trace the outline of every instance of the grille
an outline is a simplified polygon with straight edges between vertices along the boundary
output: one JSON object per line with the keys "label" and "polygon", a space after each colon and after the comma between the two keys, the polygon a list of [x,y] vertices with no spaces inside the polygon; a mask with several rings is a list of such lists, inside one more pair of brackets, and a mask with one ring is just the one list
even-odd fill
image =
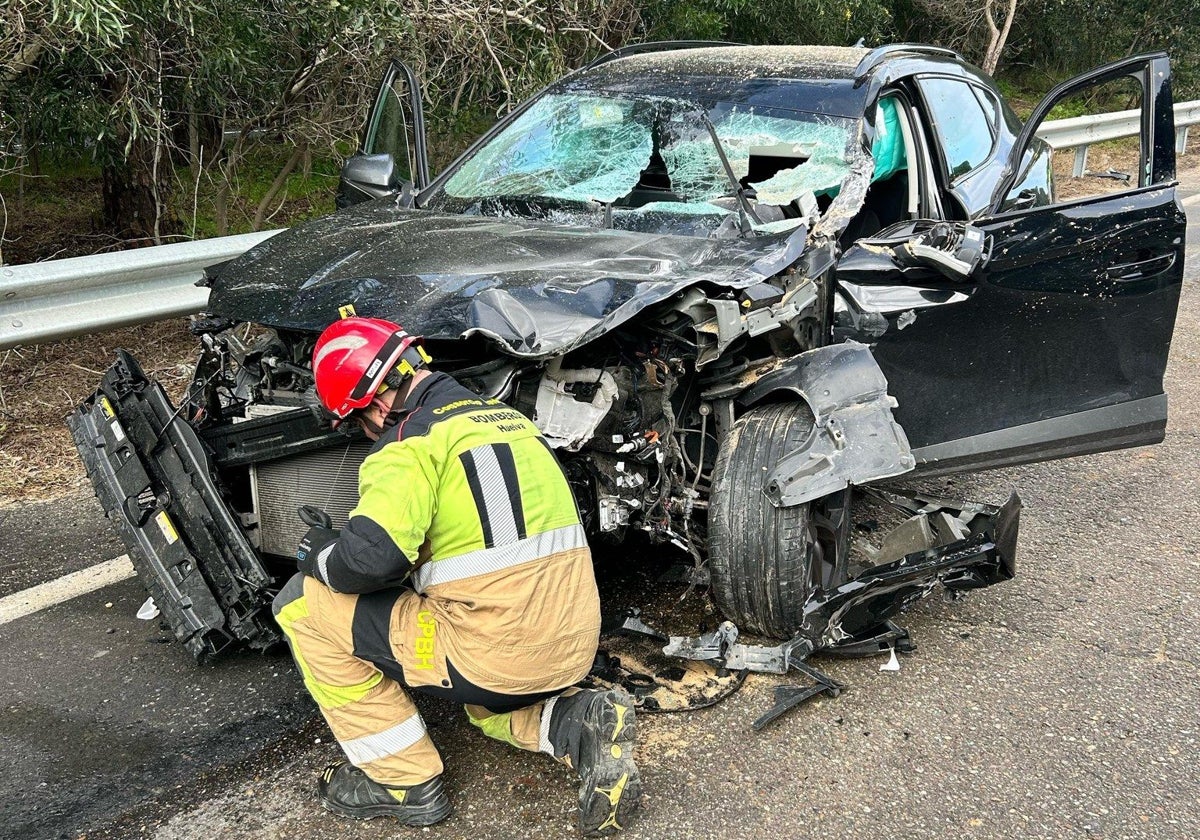
{"label": "grille", "polygon": [[298,517],[297,510],[303,504],[315,505],[325,510],[331,517],[335,528],[343,527],[358,498],[358,468],[371,449],[371,442],[363,441],[252,465],[250,471],[253,492],[261,529],[261,548],[264,553],[294,557],[298,543],[308,528]]}

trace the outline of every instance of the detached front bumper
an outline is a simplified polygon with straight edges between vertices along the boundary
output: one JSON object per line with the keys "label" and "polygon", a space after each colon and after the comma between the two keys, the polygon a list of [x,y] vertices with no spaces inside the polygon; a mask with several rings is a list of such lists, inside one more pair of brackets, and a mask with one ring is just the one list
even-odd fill
{"label": "detached front bumper", "polygon": [[67,417],[67,423],[105,513],[125,543],[136,570],[178,639],[198,661],[205,661],[232,644],[244,644],[262,650],[282,640],[269,612],[272,577],[242,532],[213,483],[210,458],[194,430],[181,418],[160,385],[147,379],[134,357],[118,350],[118,360],[106,373],[96,393]]}

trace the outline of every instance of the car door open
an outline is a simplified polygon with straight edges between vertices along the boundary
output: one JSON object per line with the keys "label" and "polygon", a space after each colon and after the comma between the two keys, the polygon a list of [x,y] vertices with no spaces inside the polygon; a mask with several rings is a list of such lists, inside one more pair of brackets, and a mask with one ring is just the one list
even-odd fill
{"label": "car door open", "polygon": [[342,169],[337,196],[337,206],[341,208],[360,202],[408,190],[415,193],[430,183],[422,102],[419,83],[413,71],[404,63],[393,60],[386,71],[364,129],[359,150],[347,160]]}
{"label": "car door open", "polygon": [[[989,210],[971,222],[984,234],[987,260],[958,280],[925,264],[908,268],[894,258],[920,229],[884,231],[893,238],[882,257],[870,240],[851,246],[838,265],[838,280],[875,296],[875,312],[855,312],[839,326],[842,336],[869,341],[899,406],[894,414],[908,434],[920,472],[931,474],[999,466],[1159,442],[1164,435],[1167,403],[1162,384],[1182,281],[1184,216],[1175,199],[1173,129],[1169,65],[1164,53],[1115,62],[1058,86],[1032,113],[996,181]],[[1107,102],[1126,112],[1132,103],[1141,127],[1138,137],[1113,150],[1115,164],[1090,176],[1106,188],[1098,193],[1069,182],[1072,166],[1061,166],[1062,194],[1029,198],[1032,167],[1045,167],[1046,147],[1036,132],[1057,105],[1086,96],[1092,109]]]}

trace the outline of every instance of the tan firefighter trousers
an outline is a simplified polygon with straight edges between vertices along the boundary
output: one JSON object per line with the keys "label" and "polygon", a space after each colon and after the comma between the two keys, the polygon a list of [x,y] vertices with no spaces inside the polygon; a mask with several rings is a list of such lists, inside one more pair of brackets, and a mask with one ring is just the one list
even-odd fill
{"label": "tan firefighter trousers", "polygon": [[[375,781],[388,786],[409,786],[423,782],[443,772],[442,761],[406,688],[463,703],[470,721],[487,735],[525,750],[553,753],[542,712],[546,702],[585,677],[595,652],[582,645],[574,663],[530,658],[531,674],[545,673],[544,684],[525,694],[502,693],[470,683],[457,669],[452,633],[439,633],[438,622],[425,597],[407,589],[394,589],[363,595],[339,594],[315,579],[296,574],[274,600],[274,614],[287,639],[306,686],[350,762]],[[486,669],[486,663],[469,663],[472,674]]]}

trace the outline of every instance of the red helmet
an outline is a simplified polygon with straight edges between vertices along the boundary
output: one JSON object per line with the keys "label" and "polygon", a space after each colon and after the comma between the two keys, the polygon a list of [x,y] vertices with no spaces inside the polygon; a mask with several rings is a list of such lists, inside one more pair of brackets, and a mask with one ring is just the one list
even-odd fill
{"label": "red helmet", "polygon": [[336,418],[335,427],[354,411],[368,406],[380,389],[389,373],[396,370],[407,379],[430,359],[420,346],[421,337],[410,335],[397,324],[382,319],[349,317],[335,322],[323,331],[314,347],[312,365],[317,393],[324,407]]}

